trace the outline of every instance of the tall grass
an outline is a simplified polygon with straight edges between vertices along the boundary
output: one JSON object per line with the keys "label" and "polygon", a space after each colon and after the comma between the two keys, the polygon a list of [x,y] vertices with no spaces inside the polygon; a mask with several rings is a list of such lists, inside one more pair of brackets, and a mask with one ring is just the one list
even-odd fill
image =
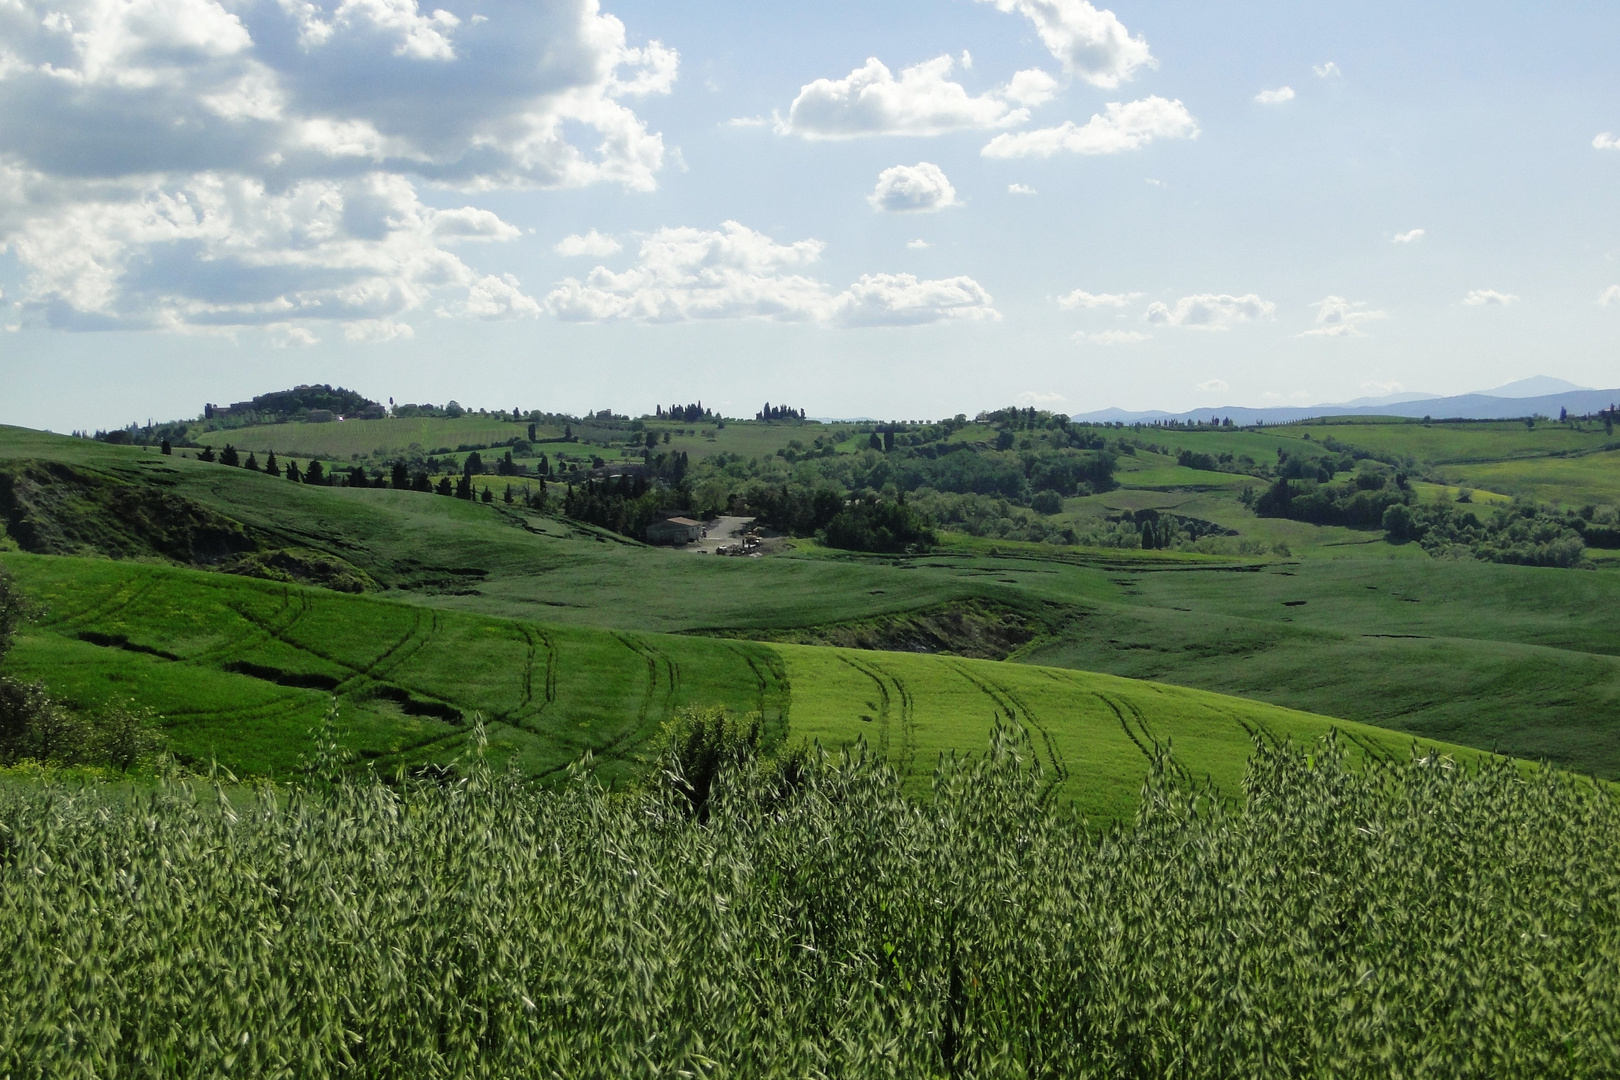
{"label": "tall grass", "polygon": [[1620,809],[1611,795],[1548,770],[1526,773],[1505,762],[1465,771],[1440,758],[1354,768],[1330,739],[1310,749],[1261,747],[1251,761],[1242,807],[1184,786],[1166,764],[1149,780],[1137,818],[1099,835],[1049,805],[1018,733],[999,730],[987,756],[940,765],[931,799],[907,799],[889,769],[861,751],[788,770],[751,758],[716,775],[703,819],[668,781],[632,795],[607,795],[583,775],[551,792],[479,769],[455,784],[336,782],[264,792],[249,806],[175,783],[135,800],[66,787],[12,786],[0,791],[0,1076],[575,1077],[591,1076],[866,1077],[1602,1076],[1620,1073]]}

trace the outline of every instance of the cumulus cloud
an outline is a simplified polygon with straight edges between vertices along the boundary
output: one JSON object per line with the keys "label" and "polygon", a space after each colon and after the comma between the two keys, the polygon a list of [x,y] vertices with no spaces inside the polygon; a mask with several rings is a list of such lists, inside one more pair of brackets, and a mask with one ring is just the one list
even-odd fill
{"label": "cumulus cloud", "polygon": [[1037,194],[1036,189],[1028,185],[1015,182],[1010,183],[1007,190],[1009,194],[1020,195],[1033,195]]}
{"label": "cumulus cloud", "polygon": [[635,266],[619,274],[599,265],[583,279],[565,278],[546,298],[546,307],[559,318],[574,321],[637,320],[647,322],[673,322],[703,319],[758,318],[849,326],[912,325],[942,321],[999,319],[989,294],[968,276],[925,281],[908,274],[869,274],[840,292],[805,273],[818,260],[825,245],[813,238],[784,245],[730,220],[714,231],[685,227],[660,229],[642,243]]}
{"label": "cumulus cloud", "polygon": [[33,317],[63,327],[167,328],[390,319],[417,309],[491,317],[532,312],[538,305],[444,251],[447,245],[512,239],[519,231],[477,206],[432,207],[416,187],[471,191],[500,187],[576,187],[600,183],[651,190],[665,158],[662,137],[649,131],[627,101],[671,90],[678,56],[656,42],[632,47],[623,24],[588,0],[492,0],[472,19],[404,0],[4,0],[0,19],[0,242],[17,254],[29,276],[23,307]]}
{"label": "cumulus cloud", "polygon": [[1620,139],[1610,132],[1603,132],[1594,137],[1592,144],[1594,148],[1602,150],[1616,149],[1620,149]]}
{"label": "cumulus cloud", "polygon": [[1116,294],[1092,294],[1083,290],[1078,289],[1057,298],[1058,305],[1066,309],[1107,307],[1122,308],[1141,296],[1139,292]]}
{"label": "cumulus cloud", "polygon": [[593,229],[584,234],[573,234],[565,237],[553,246],[557,254],[567,257],[589,256],[602,257],[616,253],[622,249],[621,243],[616,239]]}
{"label": "cumulus cloud", "polygon": [[926,162],[921,162],[913,166],[895,166],[881,172],[873,193],[868,196],[868,202],[876,210],[901,213],[938,211],[958,204],[955,190],[942,170],[936,165]]}
{"label": "cumulus cloud", "polygon": [[1134,102],[1106,104],[1105,114],[1096,114],[1083,126],[1067,121],[1058,126],[1017,133],[1004,133],[993,138],[981,151],[984,156],[993,158],[1048,157],[1060,152],[1088,154],[1109,154],[1136,149],[1158,138],[1196,138],[1200,132],[1195,121],[1180,101],[1154,96]]}
{"label": "cumulus cloud", "polygon": [[1061,393],[1049,392],[1024,391],[1018,395],[1020,400],[1030,404],[1053,404],[1065,402],[1066,398]]}
{"label": "cumulus cloud", "polygon": [[1466,306],[1507,306],[1518,301],[1519,296],[1488,289],[1481,290],[1471,290],[1461,302]]}
{"label": "cumulus cloud", "polygon": [[785,119],[777,118],[776,129],[780,134],[794,134],[809,139],[845,139],[878,135],[932,136],[954,131],[1016,126],[1029,120],[1029,107],[1050,99],[1056,88],[1056,79],[1037,69],[1019,72],[1004,86],[975,97],[949,78],[957,61],[946,55],[903,69],[898,78],[875,57],[843,79],[819,79],[802,87]]}
{"label": "cumulus cloud", "polygon": [[1317,77],[1324,79],[1341,76],[1342,72],[1336,63],[1331,60],[1319,65],[1314,65],[1312,70]]}
{"label": "cumulus cloud", "polygon": [[268,340],[276,348],[289,348],[306,347],[319,343],[319,337],[307,327],[289,324],[274,324],[266,328]]}
{"label": "cumulus cloud", "polygon": [[1366,309],[1365,302],[1351,302],[1340,296],[1329,296],[1311,305],[1317,308],[1316,326],[1301,333],[1299,337],[1341,337],[1366,336],[1359,327],[1361,323],[1388,318],[1387,312]]}
{"label": "cumulus cloud", "polygon": [[1425,234],[1424,228],[1415,228],[1408,231],[1396,234],[1392,238],[1392,243],[1403,244],[1408,244],[1416,241],[1422,238]]}
{"label": "cumulus cloud", "polygon": [[1359,387],[1366,393],[1380,396],[1392,394],[1404,390],[1404,383],[1397,381],[1380,381],[1372,380],[1363,382]]}
{"label": "cumulus cloud", "polygon": [[[24,309],[54,326],[70,329],[136,328],[173,329],[265,325],[303,320],[340,321],[397,317],[436,302],[441,313],[493,318],[537,313],[538,304],[505,281],[480,274],[442,246],[441,225],[450,214],[449,236],[497,238],[516,231],[476,210],[442,211],[422,204],[409,180],[375,173],[344,180],[305,180],[278,191],[241,176],[206,174],[144,185],[73,188],[74,198],[46,213],[22,214],[7,230],[8,245],[29,272]],[[491,289],[501,294],[499,302],[478,299]]]}
{"label": "cumulus cloud", "polygon": [[931,246],[928,241],[918,238],[907,242],[907,248],[913,250],[926,250]]}
{"label": "cumulus cloud", "polygon": [[1600,295],[1599,304],[1605,307],[1611,306],[1615,304],[1620,304],[1620,285],[1612,285]]}
{"label": "cumulus cloud", "polygon": [[344,325],[344,336],[347,341],[357,343],[381,343],[398,339],[408,339],[414,337],[414,329],[408,324],[389,319],[376,319],[351,322]]}
{"label": "cumulus cloud", "polygon": [[1077,343],[1098,344],[1108,346],[1130,344],[1151,340],[1153,335],[1137,331],[1117,330],[1109,330],[1095,333],[1077,332],[1071,335],[1071,340]]}
{"label": "cumulus cloud", "polygon": [[1200,392],[1207,393],[1223,393],[1229,391],[1229,384],[1223,380],[1217,378],[1208,380],[1196,385],[1195,389]]}
{"label": "cumulus cloud", "polygon": [[1111,10],[1099,10],[1084,0],[986,0],[1002,12],[1022,14],[1033,23],[1043,43],[1068,73],[1101,88],[1112,89],[1131,77],[1139,68],[1156,66],[1147,44],[1141,37],[1133,37]]}
{"label": "cumulus cloud", "polygon": [[1293,100],[1296,95],[1292,88],[1286,85],[1276,89],[1264,90],[1257,94],[1254,100],[1261,104],[1278,104]]}
{"label": "cumulus cloud", "polygon": [[1238,323],[1272,318],[1276,305],[1253,294],[1235,296],[1224,294],[1198,294],[1182,298],[1172,307],[1162,302],[1155,302],[1149,305],[1143,318],[1151,324],[1209,331],[1224,331]]}

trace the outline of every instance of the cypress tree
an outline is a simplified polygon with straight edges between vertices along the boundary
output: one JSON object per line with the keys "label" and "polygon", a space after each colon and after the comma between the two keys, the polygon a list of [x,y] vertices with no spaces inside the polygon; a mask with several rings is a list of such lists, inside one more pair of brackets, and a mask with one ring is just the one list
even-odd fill
{"label": "cypress tree", "polygon": [[276,459],[274,451],[270,451],[267,456],[264,471],[268,476],[281,477],[281,469]]}
{"label": "cypress tree", "polygon": [[466,500],[472,500],[474,496],[472,485],[469,474],[465,473],[457,480],[454,493],[455,497]]}
{"label": "cypress tree", "polygon": [[481,496],[481,501],[486,504],[493,503],[493,496],[490,488],[486,485],[483,489]]}
{"label": "cypress tree", "polygon": [[254,453],[251,451],[243,467],[250,471],[259,471],[259,465]]}
{"label": "cypress tree", "polygon": [[326,481],[324,468],[318,459],[311,460],[304,473],[304,483],[311,485],[323,485]]}
{"label": "cypress tree", "polygon": [[537,435],[537,425],[531,422],[528,426],[528,441],[532,442],[536,441]]}
{"label": "cypress tree", "polygon": [[205,446],[202,451],[198,456],[198,460],[209,462],[214,462],[216,458],[211,446]]}
{"label": "cypress tree", "polygon": [[232,467],[239,467],[240,463],[240,458],[237,450],[232,444],[227,443],[220,457],[221,464]]}
{"label": "cypress tree", "polygon": [[422,493],[431,493],[432,486],[428,476],[425,472],[417,472],[411,480],[411,490]]}
{"label": "cypress tree", "polygon": [[161,447],[161,453],[166,456],[172,456],[173,451],[172,446],[169,440],[166,438],[162,440]]}
{"label": "cypress tree", "polygon": [[397,490],[404,489],[410,486],[410,480],[404,460],[400,459],[393,462],[391,480],[393,488]]}
{"label": "cypress tree", "polygon": [[436,489],[438,495],[445,496],[451,496],[453,493],[452,485],[448,475],[441,478]]}
{"label": "cypress tree", "polygon": [[503,498],[505,504],[510,505],[514,503],[514,496],[511,484],[509,482],[506,486]]}
{"label": "cypress tree", "polygon": [[286,479],[293,482],[301,482],[302,478],[298,467],[296,461],[289,461],[286,470]]}

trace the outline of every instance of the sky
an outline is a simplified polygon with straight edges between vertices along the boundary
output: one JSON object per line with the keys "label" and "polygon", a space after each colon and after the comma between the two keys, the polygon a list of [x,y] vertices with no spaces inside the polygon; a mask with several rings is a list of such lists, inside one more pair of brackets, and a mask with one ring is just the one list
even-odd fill
{"label": "sky", "polygon": [[0,0],[0,422],[70,431],[173,418],[303,382],[342,384],[381,400],[636,414],[695,399],[736,417],[779,402],[825,417],[931,418],[1019,403],[1059,411],[1316,403],[1403,392],[1463,393],[1542,373],[1605,389],[1620,384],[1620,63],[1620,6],[1599,3],[1229,4],[1004,0],[772,3],[731,0],[448,0],[444,8],[407,0]]}

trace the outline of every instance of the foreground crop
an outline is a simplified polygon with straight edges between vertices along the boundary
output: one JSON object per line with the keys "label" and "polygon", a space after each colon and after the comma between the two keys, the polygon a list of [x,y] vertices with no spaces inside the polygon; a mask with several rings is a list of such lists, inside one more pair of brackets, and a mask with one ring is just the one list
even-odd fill
{"label": "foreground crop", "polygon": [[888,770],[860,757],[789,769],[748,762],[719,776],[700,815],[673,784],[634,796],[607,795],[583,778],[554,793],[477,771],[465,782],[394,789],[377,782],[265,795],[248,808],[172,786],[134,802],[94,791],[13,785],[0,798],[0,1075],[21,1076],[918,1076],[1598,1076],[1620,1071],[1620,814],[1611,795],[1547,770],[1527,774],[1505,762],[1469,772],[1439,758],[1356,769],[1334,747],[1261,749],[1250,762],[1245,806],[1230,808],[1157,772],[1134,822],[1099,836],[1041,803],[1041,786],[1005,732],[982,761],[941,767],[931,800],[907,800]]}

